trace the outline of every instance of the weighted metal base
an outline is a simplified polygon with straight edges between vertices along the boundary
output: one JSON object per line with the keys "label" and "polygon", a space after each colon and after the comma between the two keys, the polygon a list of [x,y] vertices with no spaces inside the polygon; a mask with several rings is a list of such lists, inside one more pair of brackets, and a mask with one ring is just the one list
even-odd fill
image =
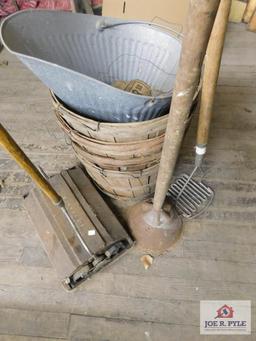
{"label": "weighted metal base", "polygon": [[148,201],[145,201],[132,207],[129,212],[128,220],[129,226],[133,235],[136,240],[138,247],[145,251],[158,253],[162,253],[169,249],[178,239],[182,230],[182,221],[168,201],[164,206],[160,213],[160,223],[158,219],[158,213],[154,210],[152,202]]}

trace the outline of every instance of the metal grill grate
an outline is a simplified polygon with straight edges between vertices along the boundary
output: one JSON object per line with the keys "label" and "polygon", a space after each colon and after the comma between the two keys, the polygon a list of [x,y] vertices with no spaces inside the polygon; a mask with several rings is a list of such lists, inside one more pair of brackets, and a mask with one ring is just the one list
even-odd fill
{"label": "metal grill grate", "polygon": [[[214,192],[212,189],[202,182],[198,182],[192,179],[186,184],[187,180],[188,182],[189,175],[183,174],[177,178],[175,182],[171,185],[169,190],[168,195],[174,203],[179,214],[188,219],[194,218],[204,212],[205,209],[209,206],[212,201],[214,197]],[[179,193],[183,190],[182,194],[179,197]],[[186,187],[184,188],[185,183]]]}

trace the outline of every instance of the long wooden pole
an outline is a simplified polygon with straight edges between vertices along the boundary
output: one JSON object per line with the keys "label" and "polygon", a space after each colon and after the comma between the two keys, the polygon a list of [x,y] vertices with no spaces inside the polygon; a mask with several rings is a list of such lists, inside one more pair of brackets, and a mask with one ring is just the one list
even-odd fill
{"label": "long wooden pole", "polygon": [[250,20],[250,21],[248,25],[248,29],[253,32],[256,32],[256,11],[255,11]]}
{"label": "long wooden pole", "polygon": [[173,94],[166,132],[157,180],[153,206],[155,211],[160,212],[163,205],[170,182],[172,177],[185,129],[185,122],[189,114],[193,99],[194,94],[199,81],[203,59],[205,54],[207,45],[218,8],[220,0],[190,0],[190,5],[188,15],[188,19],[183,40],[181,56]]}
{"label": "long wooden pole", "polygon": [[26,171],[37,185],[51,201],[54,205],[59,205],[62,203],[62,199],[47,180],[43,176],[35,166],[21,149],[15,141],[2,125],[0,123],[0,144],[12,157],[16,161],[18,165]]}
{"label": "long wooden pole", "polygon": [[208,140],[214,100],[220,67],[226,31],[232,0],[221,0],[218,11],[211,34],[206,53],[204,66],[201,101],[200,106],[197,137],[196,156],[196,165],[200,166],[203,156],[206,151],[206,147]]}
{"label": "long wooden pole", "polygon": [[249,23],[253,15],[256,10],[256,0],[248,0],[248,1],[245,11],[243,18],[243,20],[245,23]]}

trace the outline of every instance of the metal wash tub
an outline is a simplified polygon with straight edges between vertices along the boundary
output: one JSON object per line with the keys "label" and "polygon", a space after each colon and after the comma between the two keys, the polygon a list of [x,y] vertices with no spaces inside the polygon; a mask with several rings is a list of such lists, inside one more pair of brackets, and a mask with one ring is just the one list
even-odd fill
{"label": "metal wash tub", "polygon": [[[67,105],[78,113],[101,121],[114,122],[124,122],[141,121],[155,118],[164,113],[169,106],[181,49],[181,44],[176,35],[150,23],[127,21],[116,19],[75,13],[39,10],[33,11],[29,10],[18,12],[6,18],[1,25],[1,38],[6,48],[15,55],[48,87]],[[152,90],[152,97],[139,95],[123,91],[112,86],[113,81],[119,80],[130,81],[138,78],[150,85]]]}

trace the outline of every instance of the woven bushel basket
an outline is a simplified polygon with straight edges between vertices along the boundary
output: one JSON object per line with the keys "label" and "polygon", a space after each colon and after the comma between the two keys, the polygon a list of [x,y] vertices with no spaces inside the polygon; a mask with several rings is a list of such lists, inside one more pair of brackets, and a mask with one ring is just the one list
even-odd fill
{"label": "woven bushel basket", "polygon": [[78,158],[100,190],[109,196],[116,199],[131,200],[139,200],[151,196],[154,192],[163,142],[167,121],[167,115],[149,121],[129,123],[110,123],[98,122],[79,115],[71,111],[52,94],[55,113],[59,124],[64,131],[71,139],[73,148]]}
{"label": "woven bushel basket", "polygon": [[[124,123],[109,123],[96,121],[77,114],[68,109],[53,93],[51,93],[56,116],[59,124],[64,131],[71,139],[73,148],[78,158],[100,190],[112,198],[126,200],[140,200],[152,196],[154,192],[166,127],[168,115],[142,122]],[[186,123],[189,124],[191,115]],[[192,113],[195,105],[190,112]],[[194,102],[196,103],[197,95]]]}

